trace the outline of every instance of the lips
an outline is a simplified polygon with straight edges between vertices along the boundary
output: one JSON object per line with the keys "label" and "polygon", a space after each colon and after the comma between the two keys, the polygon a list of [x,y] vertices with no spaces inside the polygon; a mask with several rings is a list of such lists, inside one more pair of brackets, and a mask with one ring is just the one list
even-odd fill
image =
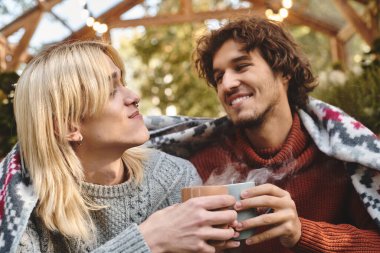
{"label": "lips", "polygon": [[129,116],[127,117],[129,118],[133,118],[141,116],[140,115],[139,111],[136,111]]}

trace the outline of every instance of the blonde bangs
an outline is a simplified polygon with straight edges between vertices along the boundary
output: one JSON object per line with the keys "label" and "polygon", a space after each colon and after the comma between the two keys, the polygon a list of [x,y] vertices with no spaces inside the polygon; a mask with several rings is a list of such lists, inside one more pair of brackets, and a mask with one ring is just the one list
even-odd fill
{"label": "blonde bangs", "polygon": [[[108,100],[112,87],[110,77],[111,69],[101,47],[84,47],[79,44],[75,49],[67,48],[67,52],[62,52],[64,55],[55,54],[53,61],[58,63],[55,68],[60,77],[57,81],[58,88],[53,91],[57,91],[57,98],[64,96],[66,98],[61,101],[65,104],[57,104],[58,108],[67,108],[67,116],[72,115],[71,121],[76,123],[80,122],[80,120],[94,116],[101,112]],[[60,61],[65,58],[67,63],[62,64]],[[64,94],[60,93],[62,90]]]}

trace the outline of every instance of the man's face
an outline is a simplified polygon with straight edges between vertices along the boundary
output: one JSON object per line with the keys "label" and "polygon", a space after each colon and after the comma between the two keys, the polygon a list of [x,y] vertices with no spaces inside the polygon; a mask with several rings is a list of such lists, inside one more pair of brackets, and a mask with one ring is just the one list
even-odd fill
{"label": "man's face", "polygon": [[288,105],[287,98],[287,87],[288,83],[287,79],[280,74],[274,74],[269,66],[262,57],[258,49],[248,52],[243,49],[243,45],[232,40],[232,39],[225,42],[216,53],[213,59],[213,67],[218,97],[224,108],[227,114],[234,124],[240,126],[255,126],[259,125],[266,120],[269,115],[275,116],[276,114],[281,113],[281,106]]}

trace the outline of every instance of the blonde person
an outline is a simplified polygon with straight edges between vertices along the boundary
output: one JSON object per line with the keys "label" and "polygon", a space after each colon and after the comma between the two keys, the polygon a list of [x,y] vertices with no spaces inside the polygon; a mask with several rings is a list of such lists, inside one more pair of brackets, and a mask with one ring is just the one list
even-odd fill
{"label": "blonde person", "polygon": [[[231,229],[217,229],[212,225],[232,223],[236,220],[236,212],[232,210],[222,211],[208,211],[233,205],[235,200],[228,196],[198,198],[179,205],[173,205],[180,201],[180,188],[198,183],[199,178],[194,168],[189,162],[155,150],[147,150],[137,147],[149,139],[149,134],[138,109],[139,97],[126,86],[123,80],[125,73],[120,57],[110,45],[100,42],[66,42],[43,51],[30,62],[19,79],[14,99],[19,145],[0,163],[2,191],[8,197],[0,199],[0,252],[214,252],[216,248],[209,244],[209,240],[228,240],[237,234]],[[233,247],[232,243],[223,247]]]}

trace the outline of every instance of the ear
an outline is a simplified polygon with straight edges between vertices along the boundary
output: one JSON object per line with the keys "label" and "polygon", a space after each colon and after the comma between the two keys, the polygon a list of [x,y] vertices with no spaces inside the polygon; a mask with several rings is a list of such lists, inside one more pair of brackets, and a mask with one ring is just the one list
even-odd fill
{"label": "ear", "polygon": [[286,88],[287,91],[288,89],[290,77],[289,75],[284,75],[281,77],[282,83],[283,83],[285,88]]}
{"label": "ear", "polygon": [[83,139],[83,137],[78,126],[73,126],[70,128],[70,132],[66,135],[67,140],[70,142],[81,142]]}

